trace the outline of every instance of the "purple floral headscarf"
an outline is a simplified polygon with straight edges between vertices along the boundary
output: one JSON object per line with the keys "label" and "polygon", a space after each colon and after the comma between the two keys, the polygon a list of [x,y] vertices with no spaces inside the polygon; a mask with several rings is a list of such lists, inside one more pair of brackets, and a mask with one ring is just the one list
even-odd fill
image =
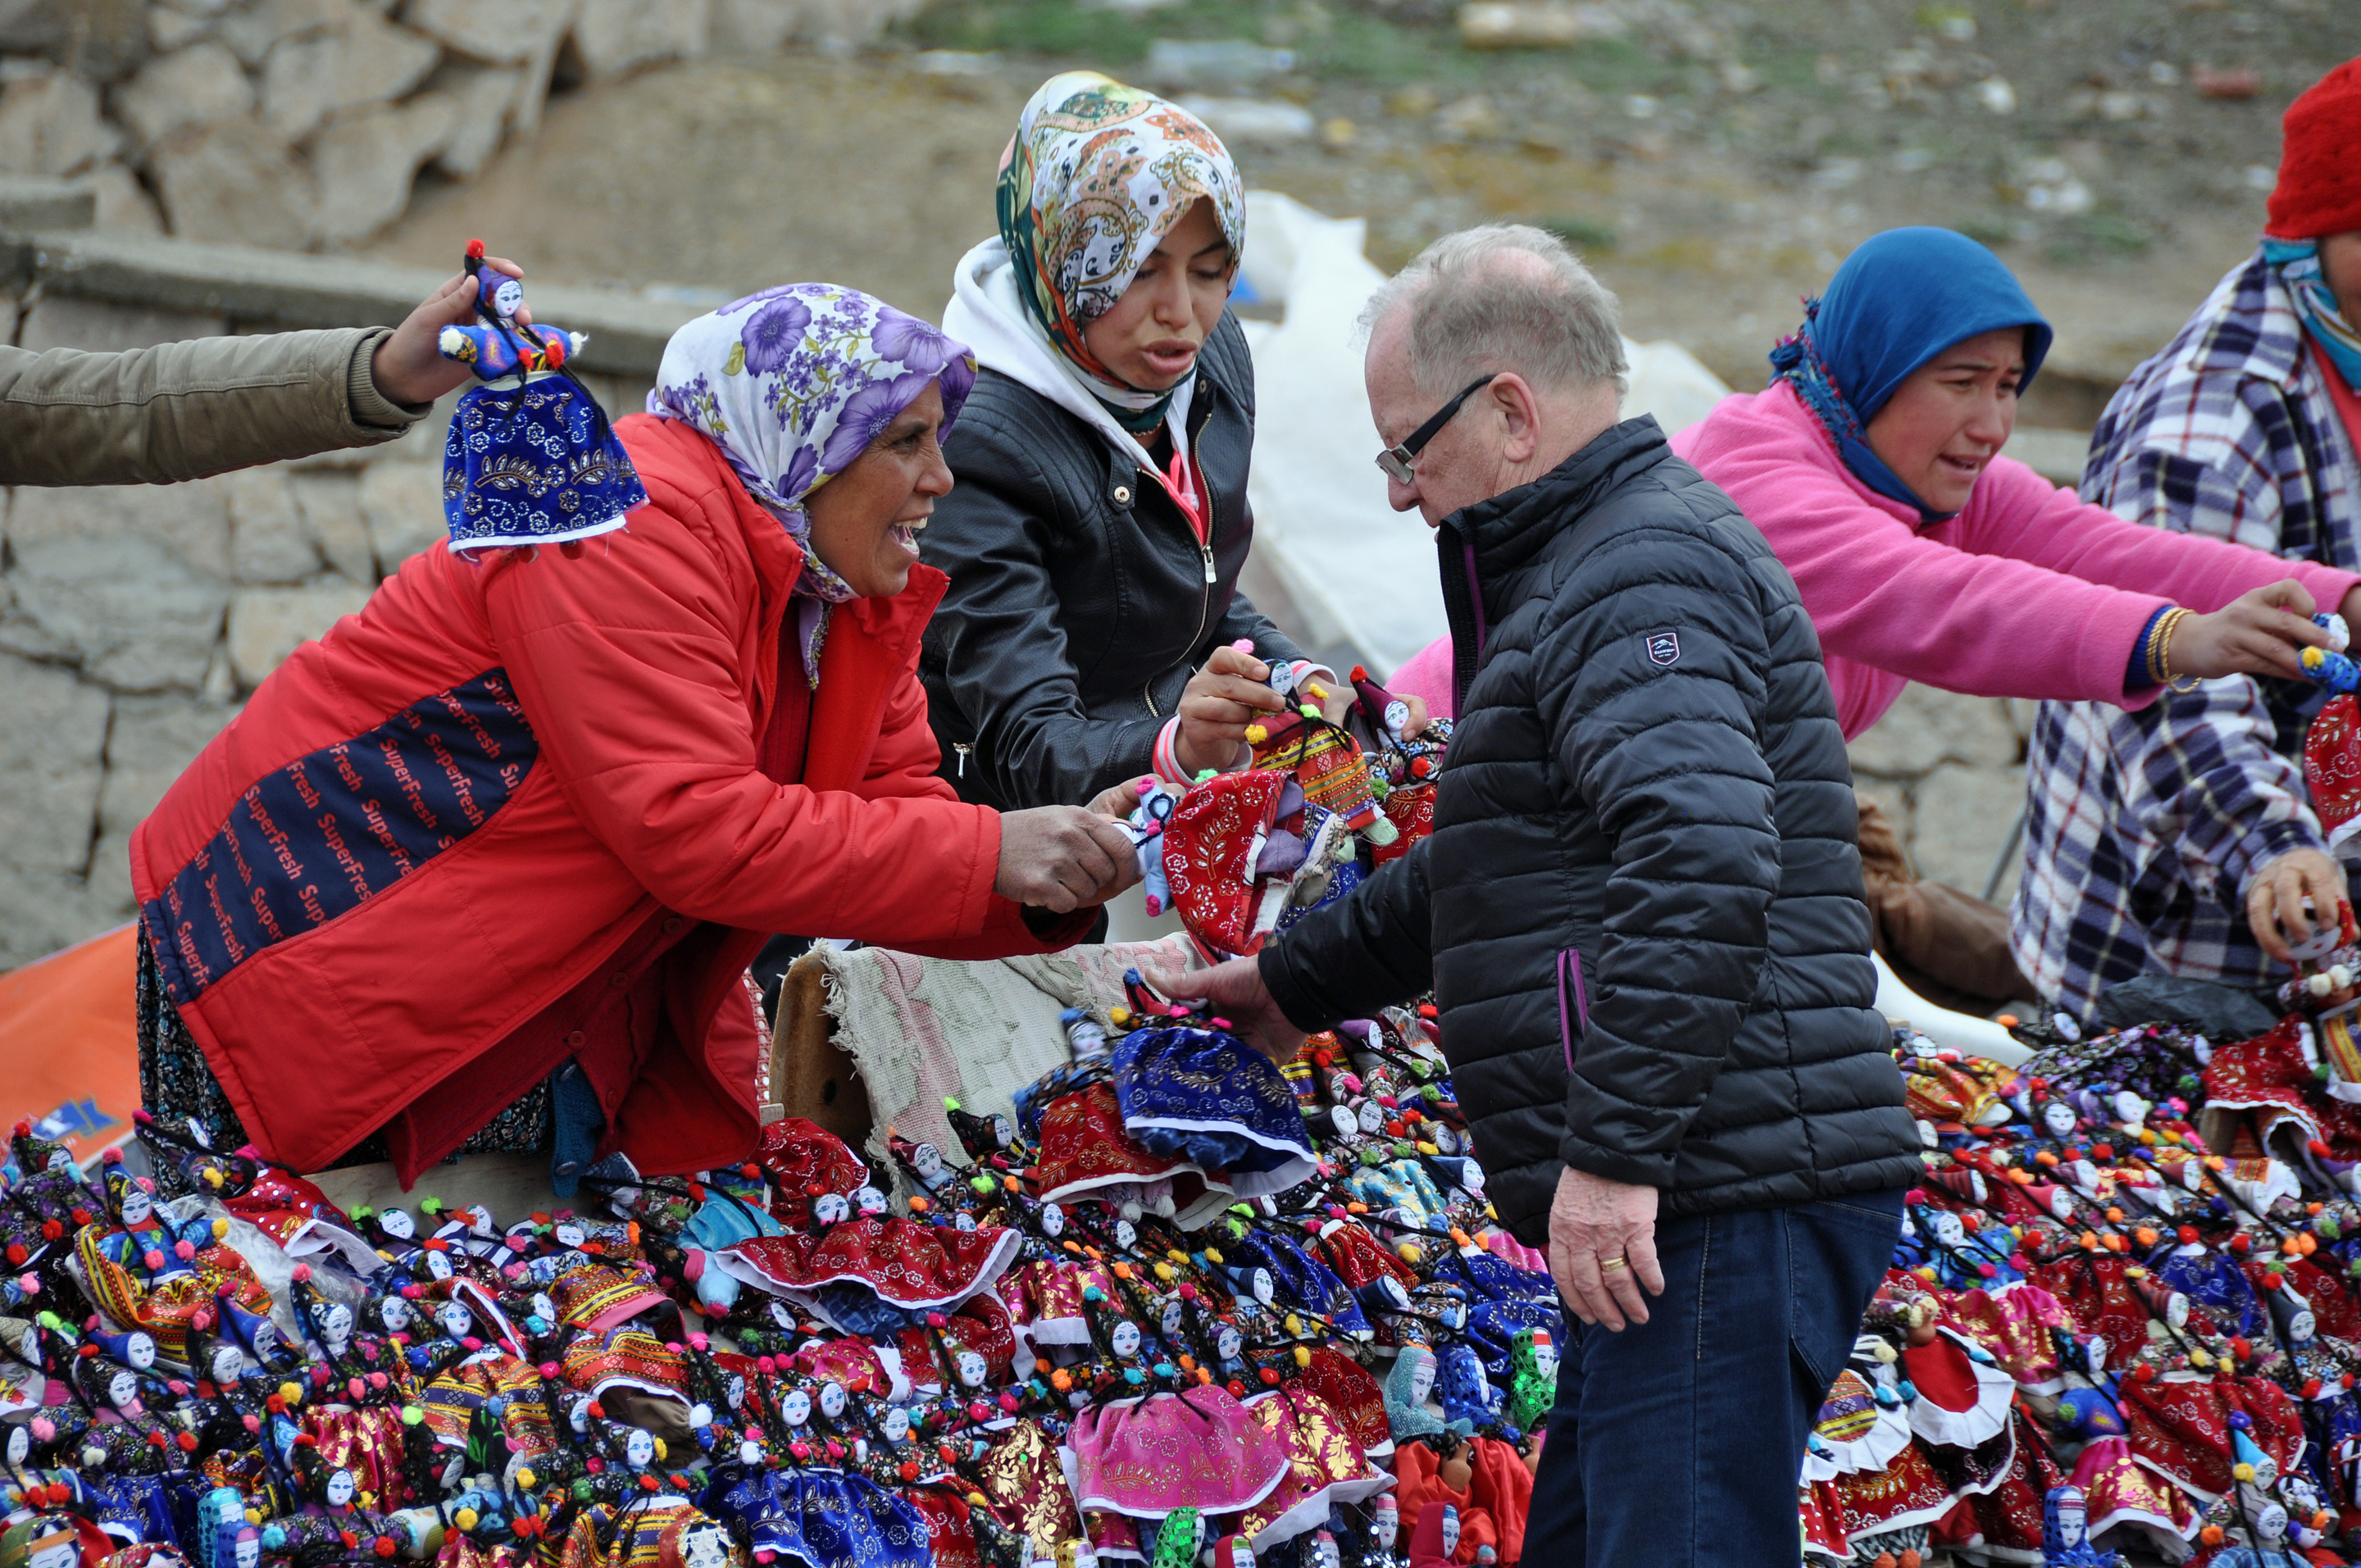
{"label": "purple floral headscarf", "polygon": [[[799,283],[752,294],[684,324],[667,343],[647,411],[688,423],[719,445],[749,491],[801,543],[808,535],[804,499],[851,465],[873,440],[935,380],[941,383],[946,434],[974,382],[977,366],[972,352],[931,325],[857,291],[829,283]],[[855,597],[852,588],[808,550],[796,595],[806,599],[838,604]],[[816,630],[805,635],[807,671],[817,666]],[[825,626],[815,607],[811,621]]]}

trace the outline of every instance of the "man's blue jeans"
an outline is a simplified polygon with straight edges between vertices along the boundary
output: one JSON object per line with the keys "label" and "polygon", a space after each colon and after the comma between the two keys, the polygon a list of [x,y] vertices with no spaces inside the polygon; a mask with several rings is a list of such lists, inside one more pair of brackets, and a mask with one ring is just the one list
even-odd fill
{"label": "man's blue jeans", "polygon": [[1660,1222],[1655,1234],[1665,1290],[1649,1300],[1650,1321],[1615,1332],[1569,1320],[1569,1335],[1529,1515],[1522,1561],[1538,1568],[1784,1568],[1802,1561],[1796,1490],[1807,1435],[1828,1387],[1846,1364],[1866,1307],[1889,1266],[1899,1234],[1903,1193],[1898,1190],[1808,1204]]}

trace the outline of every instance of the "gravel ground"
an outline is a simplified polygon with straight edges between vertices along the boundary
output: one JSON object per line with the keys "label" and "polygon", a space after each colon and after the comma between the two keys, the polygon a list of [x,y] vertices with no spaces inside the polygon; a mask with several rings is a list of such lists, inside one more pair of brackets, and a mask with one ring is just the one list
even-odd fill
{"label": "gravel ground", "polygon": [[[1449,5],[1199,0],[1139,8],[1139,0],[945,0],[881,50],[851,59],[793,56],[755,67],[709,60],[561,96],[537,142],[511,149],[472,185],[425,190],[376,253],[439,262],[480,231],[543,274],[573,281],[661,282],[728,293],[794,276],[833,276],[936,314],[956,255],[991,229],[991,174],[1022,99],[1049,71],[1083,63],[1176,92],[1194,91],[1309,120],[1299,139],[1230,132],[1250,182],[1370,221],[1371,254],[1391,265],[1448,228],[1502,215],[1544,222],[1568,235],[1624,298],[1633,335],[1682,340],[1734,383],[1760,384],[1763,351],[1854,242],[1896,222],[1945,223],[1995,246],[2061,327],[2048,402],[2027,411],[2029,422],[2086,427],[2109,386],[2165,337],[2252,244],[2277,159],[2277,119],[2289,97],[2361,48],[2361,5],[2349,0],[1769,0],[1722,5],[1628,0],[1582,8],[1612,34],[1566,49],[1465,49]],[[1156,52],[1158,39],[1259,45],[1224,70]]]}

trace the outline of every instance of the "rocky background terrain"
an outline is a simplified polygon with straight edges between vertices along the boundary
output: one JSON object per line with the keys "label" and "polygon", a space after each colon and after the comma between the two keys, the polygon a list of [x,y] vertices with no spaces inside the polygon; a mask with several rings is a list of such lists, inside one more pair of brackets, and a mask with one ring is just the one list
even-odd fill
{"label": "rocky background terrain", "polygon": [[[1679,340],[1737,387],[1761,385],[1763,353],[1853,243],[1896,222],[1947,223],[1994,246],[2059,325],[2059,343],[2026,412],[2062,477],[2107,393],[2252,247],[2288,98],[2361,47],[2361,7],[2345,0],[0,0],[0,172],[69,177],[94,192],[99,228],[451,268],[474,235],[552,281],[682,317],[763,284],[824,275],[939,316],[953,258],[992,228],[991,178],[1019,104],[1049,71],[1088,63],[1185,97],[1230,140],[1252,184],[1369,220],[1372,256],[1390,266],[1447,229],[1500,215],[1548,224],[1575,242],[1623,299],[1632,336]],[[0,968],[127,918],[126,835],[183,764],[288,651],[360,603],[401,558],[438,539],[439,421],[392,447],[162,489],[13,493],[0,525]],[[1862,785],[1887,802],[1923,873],[1982,892],[2017,816],[2028,707],[1916,690],[1853,750]],[[0,319],[22,345],[115,347],[257,325],[234,315],[19,285]],[[645,378],[603,382],[610,408],[636,407]]]}

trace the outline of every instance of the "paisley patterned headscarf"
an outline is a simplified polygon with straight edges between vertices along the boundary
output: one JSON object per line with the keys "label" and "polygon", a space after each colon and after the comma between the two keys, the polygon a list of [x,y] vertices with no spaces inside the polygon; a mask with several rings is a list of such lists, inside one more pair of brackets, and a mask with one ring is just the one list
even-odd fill
{"label": "paisley patterned headscarf", "polygon": [[1093,383],[1093,391],[1117,409],[1148,417],[1137,428],[1153,429],[1170,393],[1144,393],[1119,381],[1086,345],[1083,330],[1118,301],[1148,257],[1197,198],[1211,201],[1234,262],[1242,257],[1245,225],[1243,181],[1224,145],[1200,119],[1168,101],[1093,71],[1074,71],[1054,76],[1038,90],[1022,112],[1011,156],[997,186],[998,221],[1025,306],[1056,350]]}
{"label": "paisley patterned headscarf", "polygon": [[[669,340],[646,408],[650,414],[687,423],[718,444],[752,497],[774,515],[799,543],[807,543],[807,497],[850,466],[933,381],[941,383],[946,435],[976,379],[972,352],[928,323],[855,290],[829,283],[798,283],[754,293],[684,324]],[[807,548],[795,592],[807,677],[815,684],[827,605],[856,598],[852,587]]]}

